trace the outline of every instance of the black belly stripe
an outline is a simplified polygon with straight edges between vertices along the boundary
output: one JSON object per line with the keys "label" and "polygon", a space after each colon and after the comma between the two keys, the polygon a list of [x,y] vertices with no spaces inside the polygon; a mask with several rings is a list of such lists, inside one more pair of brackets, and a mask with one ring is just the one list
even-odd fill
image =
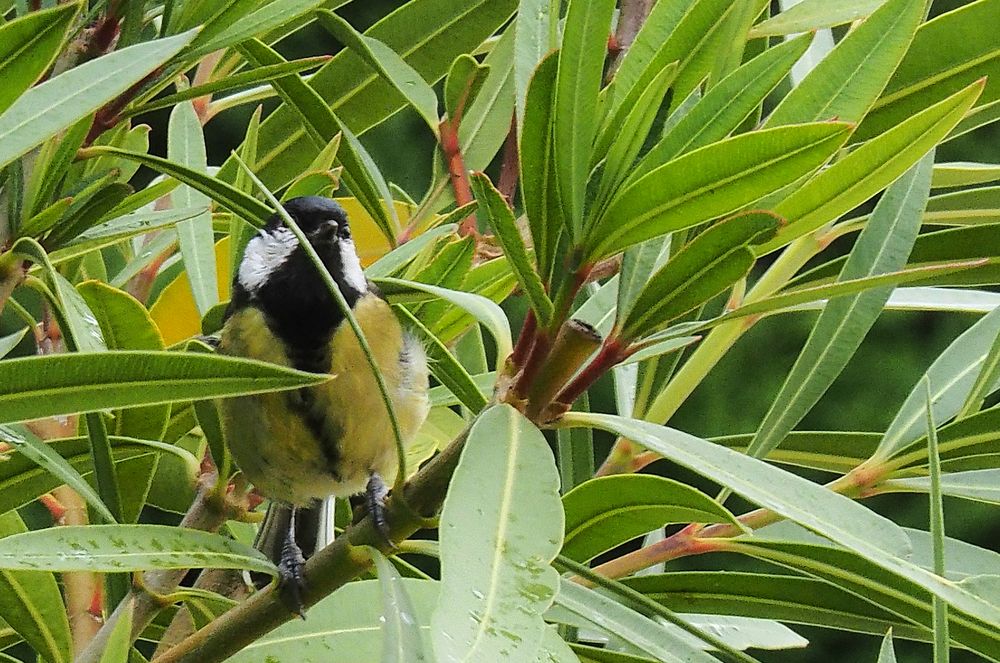
{"label": "black belly stripe", "polygon": [[339,469],[341,457],[340,443],[343,433],[342,428],[331,421],[321,407],[317,405],[314,393],[308,388],[302,388],[297,391],[289,392],[287,397],[290,404],[290,410],[297,415],[317,442],[326,460],[327,471],[337,482],[342,479]]}

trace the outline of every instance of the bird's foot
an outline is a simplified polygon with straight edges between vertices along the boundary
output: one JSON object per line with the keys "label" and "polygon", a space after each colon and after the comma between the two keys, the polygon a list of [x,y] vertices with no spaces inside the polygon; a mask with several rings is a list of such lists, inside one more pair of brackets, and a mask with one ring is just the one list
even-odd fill
{"label": "bird's foot", "polygon": [[391,548],[395,546],[390,536],[390,531],[386,517],[385,502],[389,489],[380,475],[373,472],[370,477],[366,487],[365,496],[366,507],[371,517],[376,530],[382,538]]}
{"label": "bird's foot", "polygon": [[303,619],[305,618],[305,608],[301,597],[306,587],[303,569],[306,561],[302,551],[295,540],[294,527],[294,515],[293,515],[281,552],[281,558],[278,566],[281,597],[284,604],[291,612]]}

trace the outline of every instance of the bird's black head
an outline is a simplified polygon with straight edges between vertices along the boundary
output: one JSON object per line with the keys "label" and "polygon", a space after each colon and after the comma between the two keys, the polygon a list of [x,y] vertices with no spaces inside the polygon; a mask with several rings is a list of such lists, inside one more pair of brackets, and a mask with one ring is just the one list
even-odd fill
{"label": "bird's black head", "polygon": [[[305,347],[320,344],[341,321],[341,314],[313,264],[281,217],[275,213],[258,234],[249,241],[233,283],[233,298],[230,311],[249,304],[260,308],[266,315],[270,326],[293,347]],[[369,289],[352,239],[346,212],[337,202],[323,197],[309,196],[292,199],[284,203],[284,208],[308,238],[351,307]]]}

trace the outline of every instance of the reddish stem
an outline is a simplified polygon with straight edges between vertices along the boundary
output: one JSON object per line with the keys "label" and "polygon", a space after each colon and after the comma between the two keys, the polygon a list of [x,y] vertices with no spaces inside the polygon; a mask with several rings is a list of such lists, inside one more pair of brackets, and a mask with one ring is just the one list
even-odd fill
{"label": "reddish stem", "polygon": [[97,111],[94,120],[82,147],[89,147],[105,131],[116,126],[121,119],[120,113],[145,87],[148,83],[155,79],[162,71],[163,67],[158,67],[113,100]]}
{"label": "reddish stem", "polygon": [[519,160],[516,117],[512,119],[510,129],[505,142],[500,174],[497,189],[506,199],[509,205],[513,206],[513,201],[517,189],[519,177]]}
{"label": "reddish stem", "polygon": [[529,310],[524,321],[518,340],[511,355],[510,359],[514,367],[520,367],[523,363],[534,342],[537,329],[537,321],[533,310]]}
{"label": "reddish stem", "polygon": [[597,355],[556,397],[555,402],[569,406],[605,373],[618,363],[628,356],[628,349],[615,337],[609,337],[604,343]]}
{"label": "reddish stem", "polygon": [[[457,131],[457,121],[446,119],[439,124],[441,147],[445,157],[449,175],[457,205],[461,206],[474,201],[468,178],[468,174],[461,151]],[[477,235],[475,215],[469,215],[459,224],[459,234],[462,236]]]}
{"label": "reddish stem", "polygon": [[52,518],[55,523],[61,523],[67,511],[65,507],[55,496],[50,493],[46,493],[38,498],[40,503],[48,510]]}
{"label": "reddish stem", "polygon": [[551,338],[547,332],[535,333],[535,340],[528,355],[515,385],[514,392],[519,397],[525,397],[531,385],[548,356],[551,346]]}

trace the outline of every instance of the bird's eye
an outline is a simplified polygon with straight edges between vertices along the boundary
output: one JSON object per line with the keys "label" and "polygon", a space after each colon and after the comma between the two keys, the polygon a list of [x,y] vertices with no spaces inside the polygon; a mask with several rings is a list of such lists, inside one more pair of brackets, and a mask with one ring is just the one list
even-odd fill
{"label": "bird's eye", "polygon": [[339,225],[337,232],[337,236],[342,239],[351,239],[351,234],[350,229],[347,223]]}

